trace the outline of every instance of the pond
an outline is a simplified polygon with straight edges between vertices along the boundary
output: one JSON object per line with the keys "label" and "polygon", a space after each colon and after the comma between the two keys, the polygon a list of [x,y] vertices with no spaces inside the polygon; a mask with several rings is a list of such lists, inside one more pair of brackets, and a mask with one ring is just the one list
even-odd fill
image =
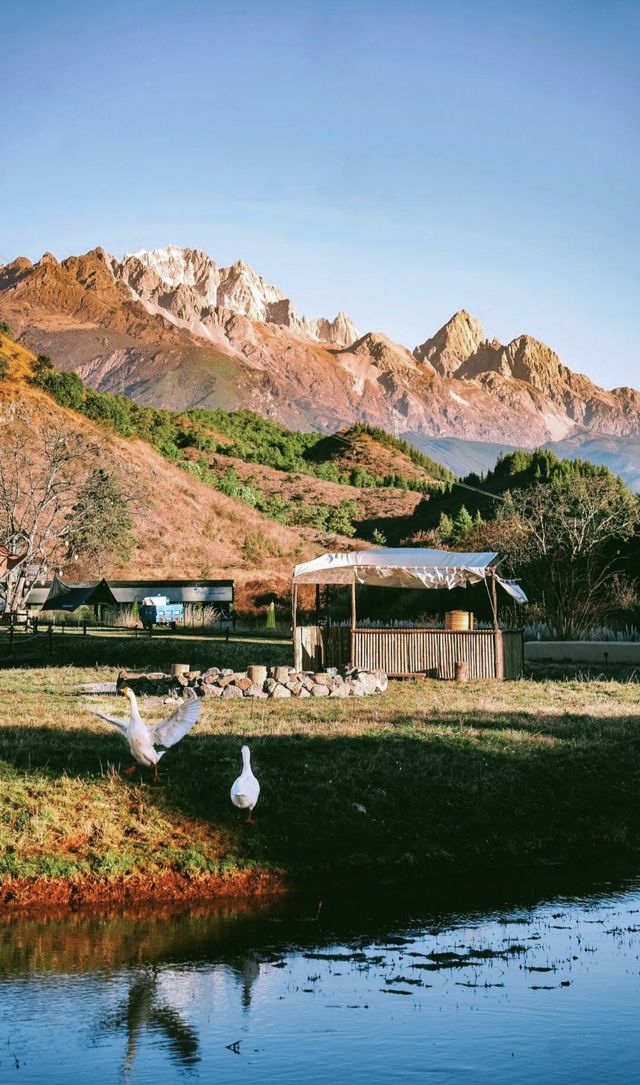
{"label": "pond", "polygon": [[145,914],[74,914],[41,920],[15,917],[0,926],[0,1080],[5,1083],[131,1082],[214,1081],[218,1083],[368,1083],[439,1082],[581,1083],[637,1081],[640,1050],[640,879],[556,873],[553,881],[519,877],[509,884],[424,887],[420,891],[350,894],[348,901],[329,895],[275,905],[207,907],[182,911],[150,906]]}

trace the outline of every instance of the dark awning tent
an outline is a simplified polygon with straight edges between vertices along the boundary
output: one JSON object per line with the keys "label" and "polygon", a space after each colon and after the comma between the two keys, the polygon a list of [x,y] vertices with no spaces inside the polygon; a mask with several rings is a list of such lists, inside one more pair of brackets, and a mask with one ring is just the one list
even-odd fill
{"label": "dark awning tent", "polygon": [[71,612],[82,606],[111,605],[116,605],[117,601],[107,582],[104,578],[99,581],[82,582],[69,585],[58,578],[54,577],[50,590],[41,608],[42,611],[59,610]]}

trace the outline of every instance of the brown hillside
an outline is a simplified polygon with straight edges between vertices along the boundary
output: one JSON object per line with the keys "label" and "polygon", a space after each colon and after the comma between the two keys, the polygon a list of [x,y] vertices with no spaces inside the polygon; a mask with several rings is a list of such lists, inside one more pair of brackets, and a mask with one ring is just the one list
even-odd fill
{"label": "brown hillside", "polygon": [[404,478],[424,482],[436,481],[425,469],[416,466],[406,454],[397,449],[387,447],[370,434],[345,429],[318,442],[307,454],[309,459],[317,463],[330,462],[344,472],[350,472],[359,468],[364,470],[376,477],[400,475]]}
{"label": "brown hillside", "polygon": [[[215,454],[207,457],[210,465],[220,476],[233,467],[242,483],[254,483],[267,498],[277,494],[289,502],[303,501],[307,504],[322,504],[336,508],[345,500],[354,500],[358,508],[357,521],[383,521],[387,518],[408,517],[412,516],[418,504],[425,497],[421,493],[386,487],[357,487],[329,482],[306,474],[282,471],[266,466],[247,462],[227,455]],[[194,451],[193,458],[198,458],[201,454]],[[355,466],[362,466],[355,458]]]}
{"label": "brown hillside", "polygon": [[[108,570],[112,577],[233,577],[236,581],[238,607],[243,608],[254,595],[270,589],[287,594],[292,565],[326,549],[325,542],[338,547],[351,544],[337,537],[323,540],[310,529],[293,530],[280,525],[236,499],[223,495],[166,461],[142,440],[127,440],[100,427],[75,412],[58,406],[50,397],[29,383],[34,357],[27,350],[5,337],[0,335],[0,355],[10,362],[6,379],[0,381],[0,439],[7,433],[18,412],[33,424],[34,430],[62,424],[101,446],[101,462],[117,477],[131,502],[137,546],[129,564]],[[93,571],[72,563],[61,571],[67,577],[91,576]]]}

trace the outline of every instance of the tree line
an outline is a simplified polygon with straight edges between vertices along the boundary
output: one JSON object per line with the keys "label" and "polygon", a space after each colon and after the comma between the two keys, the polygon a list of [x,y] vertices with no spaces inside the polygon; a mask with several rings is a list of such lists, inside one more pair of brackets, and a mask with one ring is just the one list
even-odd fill
{"label": "tree line", "polygon": [[604,467],[578,460],[561,460],[548,449],[531,452],[517,451],[501,457],[487,475],[471,474],[461,481],[469,490],[455,486],[418,508],[417,516],[424,526],[413,537],[413,542],[451,549],[497,551],[503,559],[502,573],[520,578],[531,601],[528,619],[545,621],[560,640],[583,636],[600,621],[638,611],[638,560],[640,556],[640,496],[631,492],[621,479]]}

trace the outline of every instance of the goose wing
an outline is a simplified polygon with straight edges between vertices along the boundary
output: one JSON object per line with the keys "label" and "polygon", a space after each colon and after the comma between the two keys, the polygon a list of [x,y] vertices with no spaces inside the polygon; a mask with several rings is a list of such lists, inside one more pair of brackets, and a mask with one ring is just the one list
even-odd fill
{"label": "goose wing", "polygon": [[196,695],[191,689],[187,688],[185,692],[188,699],[175,710],[170,717],[155,724],[148,725],[148,730],[151,735],[154,745],[160,745],[170,747],[179,742],[195,724],[201,714],[201,705]]}
{"label": "goose wing", "polygon": [[89,707],[86,711],[100,718],[104,721],[116,727],[124,737],[127,737],[128,731],[128,724],[124,721],[110,716],[96,709]]}

